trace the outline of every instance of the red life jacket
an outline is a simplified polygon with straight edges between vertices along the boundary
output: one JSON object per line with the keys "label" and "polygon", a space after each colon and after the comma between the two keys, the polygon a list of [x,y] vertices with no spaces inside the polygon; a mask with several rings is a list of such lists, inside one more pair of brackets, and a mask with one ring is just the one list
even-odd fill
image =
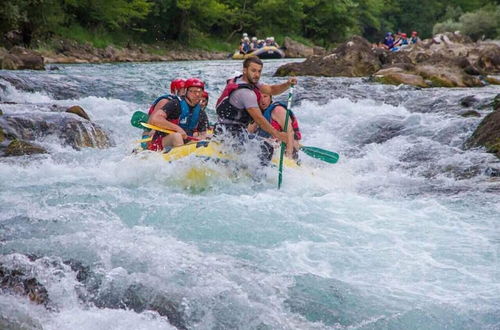
{"label": "red life jacket", "polygon": [[[263,115],[266,119],[275,129],[279,131],[283,131],[283,129],[279,123],[272,118],[272,113],[276,106],[281,106],[287,109],[286,103],[278,102],[273,102],[269,107],[264,110]],[[299,128],[298,121],[295,115],[290,110],[290,117],[292,129],[294,130],[294,140],[300,140],[302,136]],[[267,138],[272,136],[270,134],[259,128],[257,135]]]}
{"label": "red life jacket", "polygon": [[238,108],[232,105],[229,101],[231,94],[235,91],[242,88],[246,88],[251,90],[255,93],[257,98],[257,102],[259,102],[261,97],[261,93],[257,86],[249,83],[237,83],[237,79],[241,78],[243,76],[239,76],[228,80],[225,88],[218,100],[216,104],[216,111],[219,118],[219,123],[226,124],[235,124],[243,126],[247,125],[251,122],[252,118],[248,112],[243,108]]}

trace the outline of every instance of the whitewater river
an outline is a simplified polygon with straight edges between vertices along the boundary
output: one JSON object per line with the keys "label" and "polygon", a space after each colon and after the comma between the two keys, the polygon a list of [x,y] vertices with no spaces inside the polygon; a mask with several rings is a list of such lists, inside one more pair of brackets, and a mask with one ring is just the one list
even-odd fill
{"label": "whitewater river", "polygon": [[[303,168],[285,170],[282,190],[277,190],[277,169],[266,169],[267,178],[260,181],[233,173],[230,178],[215,175],[200,186],[182,179],[196,159],[170,164],[157,157],[141,158],[130,154],[141,133],[128,122],[134,110],[146,110],[153,99],[164,92],[171,78],[196,76],[205,80],[210,96],[210,120],[215,121],[213,107],[228,78],[241,67],[238,61],[143,63],[84,65],[58,65],[59,71],[5,73],[23,80],[29,88],[16,88],[9,84],[0,93],[3,101],[82,106],[94,121],[106,130],[116,144],[113,148],[76,150],[49,139],[41,141],[51,155],[0,159],[0,263],[4,269],[20,269],[36,278],[48,291],[49,304],[37,305],[12,291],[0,293],[0,329],[321,329],[500,329],[500,164],[494,156],[481,150],[463,150],[463,143],[482,119],[459,116],[466,109],[459,104],[464,96],[476,95],[476,107],[483,116],[492,109],[484,107],[500,90],[491,86],[479,89],[420,89],[373,84],[362,79],[300,77],[292,105],[301,125],[305,144],[338,152],[341,158],[335,166],[302,155]],[[286,79],[271,77],[277,67],[287,61],[267,61],[264,67],[263,83],[276,83]],[[0,104],[4,114],[19,110],[13,104]]]}

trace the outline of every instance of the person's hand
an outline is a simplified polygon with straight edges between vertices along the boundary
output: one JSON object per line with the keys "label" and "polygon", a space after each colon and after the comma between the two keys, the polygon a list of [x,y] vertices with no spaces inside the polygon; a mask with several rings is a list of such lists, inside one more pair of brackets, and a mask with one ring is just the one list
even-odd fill
{"label": "person's hand", "polygon": [[288,79],[288,83],[290,86],[295,85],[299,82],[298,81],[296,77],[292,77]]}
{"label": "person's hand", "polygon": [[288,134],[284,132],[279,132],[278,131],[277,136],[275,136],[279,141],[287,143],[288,139]]}
{"label": "person's hand", "polygon": [[183,139],[187,139],[188,134],[187,136],[187,134],[183,129],[179,127],[177,130],[178,133],[180,133]]}

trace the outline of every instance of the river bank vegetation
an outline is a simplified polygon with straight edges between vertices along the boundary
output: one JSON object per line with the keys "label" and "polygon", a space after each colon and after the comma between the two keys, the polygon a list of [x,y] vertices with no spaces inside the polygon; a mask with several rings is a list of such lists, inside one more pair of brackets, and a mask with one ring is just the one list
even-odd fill
{"label": "river bank vegetation", "polygon": [[184,47],[223,51],[232,50],[243,32],[264,37],[273,34],[279,43],[286,35],[305,43],[312,43],[327,47],[345,40],[353,35],[360,35],[371,41],[379,41],[387,31],[418,31],[423,38],[430,37],[432,33],[459,30],[475,39],[486,38],[498,38],[500,34],[500,0],[457,0],[452,3],[444,0],[425,0],[421,1],[407,0],[112,0],[102,1],[80,0],[3,0],[0,5],[0,46],[10,47],[16,44],[34,48],[52,47],[51,40],[61,38],[90,43],[95,47],[103,48],[111,44],[124,47],[131,44],[154,44],[166,48]]}

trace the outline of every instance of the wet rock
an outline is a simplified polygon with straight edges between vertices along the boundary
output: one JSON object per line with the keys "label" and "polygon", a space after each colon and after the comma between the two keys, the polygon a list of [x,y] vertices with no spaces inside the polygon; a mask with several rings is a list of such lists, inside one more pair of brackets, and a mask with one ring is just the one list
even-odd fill
{"label": "wet rock", "polygon": [[45,149],[41,147],[25,141],[19,140],[15,140],[10,142],[8,146],[6,147],[4,152],[4,156],[17,156],[37,154],[43,154],[48,152]]}
{"label": "wet rock", "polygon": [[485,170],[485,175],[492,177],[500,177],[500,168],[492,168],[490,167]]}
{"label": "wet rock", "polygon": [[485,78],[485,79],[489,84],[496,85],[500,85],[500,77],[490,76],[492,75],[487,75]]}
{"label": "wet rock", "polygon": [[401,117],[393,116],[381,116],[374,118],[368,123],[357,125],[352,132],[351,139],[356,143],[363,145],[374,143],[383,143],[401,134],[401,131],[404,129],[405,125]]}
{"label": "wet rock", "polygon": [[460,114],[460,116],[465,117],[481,117],[481,114],[478,112],[474,110],[470,110],[465,112],[464,112]]}
{"label": "wet rock", "polygon": [[78,106],[70,106],[66,111],[66,112],[75,114],[87,120],[91,120],[90,119],[88,115],[84,110],[82,107]]}
{"label": "wet rock", "polygon": [[456,67],[451,66],[439,65],[433,65],[426,64],[422,65],[418,65],[416,71],[420,75],[425,79],[432,81],[432,87],[480,87],[484,85],[481,80],[477,77],[472,76],[467,74],[461,70]]}
{"label": "wet rock", "polygon": [[482,146],[486,148],[488,152],[493,153],[500,158],[500,111],[494,111],[485,117],[474,132],[470,138],[466,141],[465,146],[469,148]]}
{"label": "wet rock", "polygon": [[495,111],[500,110],[500,94],[497,94],[491,103],[491,105]]}
{"label": "wet rock", "polygon": [[390,67],[392,68],[383,69],[376,72],[373,76],[375,81],[387,84],[397,85],[404,84],[419,87],[429,87],[425,80],[421,76],[414,74],[407,73],[402,69],[398,67]]}
{"label": "wet rock", "polygon": [[181,312],[181,307],[163,295],[157,292],[155,292],[141,284],[133,284],[126,290],[123,301],[127,307],[139,313],[148,310],[155,311],[162,316],[167,317],[170,323],[179,329],[187,329],[186,323]]}
{"label": "wet rock", "polygon": [[342,44],[331,53],[325,56],[313,56],[300,63],[290,63],[279,67],[274,76],[299,75],[326,76],[339,77],[337,76],[356,77],[369,76],[381,68],[381,63],[377,54],[373,51],[369,42],[363,38],[358,36],[353,36],[350,40]]}
{"label": "wet rock", "polygon": [[5,292],[12,294],[26,296],[31,301],[37,304],[41,304],[47,306],[49,302],[48,292],[45,287],[34,278],[20,269],[10,269],[0,264],[0,288]]}
{"label": "wet rock", "polygon": [[465,107],[471,107],[471,106],[476,104],[479,102],[477,98],[473,95],[470,95],[465,97],[461,99],[460,100],[460,104]]}
{"label": "wet rock", "polygon": [[7,70],[18,70],[23,69],[40,70],[44,70],[44,61],[42,56],[37,52],[23,48],[24,47],[14,46],[8,53],[3,55],[0,59],[0,68]]}
{"label": "wet rock", "polygon": [[42,112],[34,105],[22,105],[28,112],[12,114],[6,114],[0,118],[0,126],[10,138],[26,141],[37,141],[42,142],[46,136],[55,136],[61,140],[63,145],[68,145],[76,149],[88,147],[97,148],[106,148],[112,146],[113,142],[102,128],[96,124],[80,117],[72,113],[58,112]]}

